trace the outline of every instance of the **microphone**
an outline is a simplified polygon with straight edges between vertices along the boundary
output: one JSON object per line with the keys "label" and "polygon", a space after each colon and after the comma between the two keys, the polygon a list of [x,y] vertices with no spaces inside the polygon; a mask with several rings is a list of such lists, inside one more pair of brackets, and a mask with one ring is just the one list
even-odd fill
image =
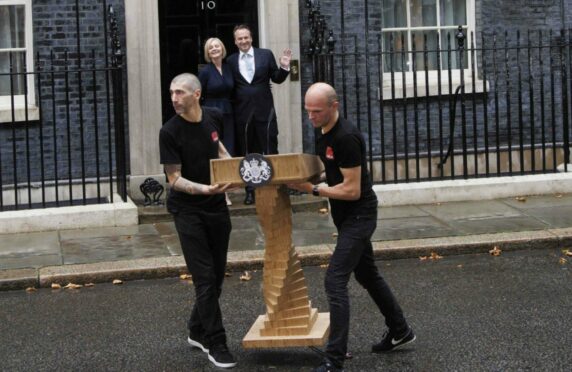
{"label": "microphone", "polygon": [[254,114],[254,110],[252,110],[249,115],[245,125],[245,136],[244,140],[245,146],[245,155],[248,154],[249,154],[248,147],[248,131],[249,125],[252,120]]}
{"label": "microphone", "polygon": [[269,128],[273,118],[274,118],[275,114],[275,110],[274,107],[272,107],[268,118],[267,129],[267,153],[265,154],[270,154],[270,135]]}

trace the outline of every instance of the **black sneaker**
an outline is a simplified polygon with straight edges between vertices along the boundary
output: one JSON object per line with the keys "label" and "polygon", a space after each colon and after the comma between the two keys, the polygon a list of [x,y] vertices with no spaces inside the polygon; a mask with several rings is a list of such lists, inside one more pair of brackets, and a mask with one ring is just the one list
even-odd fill
{"label": "black sneaker", "polygon": [[406,332],[400,335],[397,335],[390,331],[386,331],[382,337],[382,341],[372,346],[372,352],[377,353],[386,352],[391,351],[397,348],[415,341],[416,337],[410,326],[408,327]]}
{"label": "black sneaker", "polygon": [[232,368],[237,364],[234,358],[231,353],[230,353],[226,344],[216,344],[209,348],[208,353],[208,357],[211,362],[216,366],[222,368]]}
{"label": "black sneaker", "polygon": [[314,372],[344,372],[343,368],[338,367],[329,360],[329,359],[325,358],[320,365],[316,368],[311,371]]}
{"label": "black sneaker", "polygon": [[189,336],[187,342],[193,347],[201,349],[203,352],[207,353],[210,351],[203,345],[207,345],[204,341],[204,337],[200,334],[196,334],[190,331]]}

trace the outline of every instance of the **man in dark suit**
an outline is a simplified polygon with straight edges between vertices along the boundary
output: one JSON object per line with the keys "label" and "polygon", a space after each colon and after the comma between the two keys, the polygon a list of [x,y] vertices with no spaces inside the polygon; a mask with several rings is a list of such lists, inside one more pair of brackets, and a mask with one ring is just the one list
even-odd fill
{"label": "man in dark suit", "polygon": [[[291,49],[285,49],[279,61],[280,68],[277,64],[274,56],[271,50],[252,47],[252,33],[247,25],[239,25],[234,28],[234,39],[239,51],[228,57],[227,62],[233,71],[234,79],[234,90],[233,101],[235,117],[236,149],[236,154],[240,156],[253,152],[264,154],[278,154],[278,129],[270,81],[279,84],[286,80],[289,73],[291,56]],[[254,193],[252,189],[246,188],[245,204],[254,204]]]}

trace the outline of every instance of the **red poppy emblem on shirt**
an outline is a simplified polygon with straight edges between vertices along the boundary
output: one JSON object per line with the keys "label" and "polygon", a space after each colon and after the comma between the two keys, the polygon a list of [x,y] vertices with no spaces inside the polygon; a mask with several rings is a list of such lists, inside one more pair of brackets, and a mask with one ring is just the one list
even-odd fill
{"label": "red poppy emblem on shirt", "polygon": [[211,134],[211,139],[212,137],[213,142],[215,142],[219,140],[218,133],[215,131],[214,130]]}
{"label": "red poppy emblem on shirt", "polygon": [[327,159],[333,160],[334,158],[334,152],[332,148],[333,147],[328,146],[326,149],[326,151],[325,155]]}

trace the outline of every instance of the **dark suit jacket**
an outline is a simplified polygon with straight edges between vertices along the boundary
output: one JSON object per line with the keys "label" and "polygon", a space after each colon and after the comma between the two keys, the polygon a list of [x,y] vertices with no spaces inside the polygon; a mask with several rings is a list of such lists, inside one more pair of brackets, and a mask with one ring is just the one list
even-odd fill
{"label": "dark suit jacket", "polygon": [[244,125],[252,111],[254,115],[252,120],[264,122],[267,122],[271,110],[274,106],[271,88],[271,81],[278,84],[286,80],[289,72],[279,67],[271,50],[265,49],[253,48],[255,61],[255,74],[251,83],[248,83],[241,74],[239,68],[239,57],[240,53],[235,53],[227,58],[227,62],[230,66],[234,76],[235,81],[234,90],[234,104],[235,122],[239,125]]}

